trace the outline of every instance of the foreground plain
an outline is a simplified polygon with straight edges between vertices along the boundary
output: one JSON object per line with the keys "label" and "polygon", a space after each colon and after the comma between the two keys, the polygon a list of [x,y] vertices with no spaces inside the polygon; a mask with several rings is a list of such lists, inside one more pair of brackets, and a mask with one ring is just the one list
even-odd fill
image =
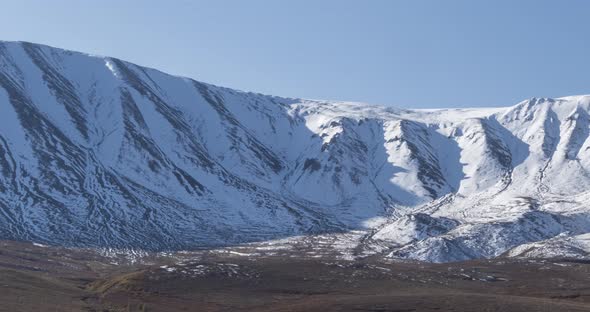
{"label": "foreground plain", "polygon": [[3,240],[0,244],[0,311],[270,311],[590,311],[590,263],[564,259],[542,260],[506,259],[484,260],[438,264],[414,262],[396,262],[379,258],[368,258],[353,261],[327,257],[313,258],[292,252],[289,256],[246,256],[227,248],[223,252],[212,250],[187,253],[125,256],[89,250],[57,248]]}

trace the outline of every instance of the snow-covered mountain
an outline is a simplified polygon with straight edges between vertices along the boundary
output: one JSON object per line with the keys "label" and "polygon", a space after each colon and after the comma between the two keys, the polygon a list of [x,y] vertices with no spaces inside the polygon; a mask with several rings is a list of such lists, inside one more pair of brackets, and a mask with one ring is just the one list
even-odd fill
{"label": "snow-covered mountain", "polygon": [[[170,75],[113,58],[93,56],[30,43],[0,42],[0,238],[32,241],[69,246],[146,248],[158,250],[234,244],[316,233],[339,233],[351,230],[367,231],[360,248],[396,257],[438,261],[525,254],[541,245],[545,251],[570,236],[572,242],[590,232],[590,96],[527,100],[508,108],[476,109],[404,110],[351,103],[283,98],[238,91]],[[588,244],[581,244],[581,254],[588,254]]]}

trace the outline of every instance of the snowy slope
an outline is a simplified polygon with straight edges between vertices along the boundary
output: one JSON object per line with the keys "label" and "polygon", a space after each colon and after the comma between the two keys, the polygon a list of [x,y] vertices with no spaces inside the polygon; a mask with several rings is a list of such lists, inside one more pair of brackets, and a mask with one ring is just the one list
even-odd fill
{"label": "snowy slope", "polygon": [[281,98],[233,90],[170,75],[113,58],[99,57],[28,43],[0,41],[0,237],[70,246],[129,247],[159,250],[242,243],[318,233],[339,233],[351,230],[367,231],[361,247],[380,251],[389,256],[435,261],[448,261],[480,257],[494,257],[520,246],[564,236],[572,237],[590,233],[590,196],[586,192],[590,184],[590,96],[527,100],[509,108],[477,109],[404,110],[353,103]]}

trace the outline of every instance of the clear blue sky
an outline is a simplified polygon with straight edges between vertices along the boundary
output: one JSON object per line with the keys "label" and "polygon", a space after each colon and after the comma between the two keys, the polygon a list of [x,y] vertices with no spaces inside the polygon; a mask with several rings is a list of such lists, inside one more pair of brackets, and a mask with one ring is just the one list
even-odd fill
{"label": "clear blue sky", "polygon": [[145,1],[23,0],[5,1],[1,0],[0,39],[29,41],[96,54],[113,56],[171,73],[242,90],[285,96],[358,101],[402,107],[457,107],[510,105],[530,97],[551,97],[590,93],[590,0],[434,0],[430,1],[360,0],[271,0]]}

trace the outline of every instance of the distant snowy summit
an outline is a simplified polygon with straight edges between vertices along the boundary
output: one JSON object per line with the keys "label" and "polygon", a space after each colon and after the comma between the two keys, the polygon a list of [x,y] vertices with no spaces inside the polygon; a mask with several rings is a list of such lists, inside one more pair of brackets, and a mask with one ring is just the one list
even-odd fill
{"label": "distant snowy summit", "polygon": [[527,100],[508,108],[474,109],[404,110],[352,103],[282,98],[232,90],[170,75],[113,58],[99,57],[24,42],[0,42],[0,238],[70,246],[175,250],[253,242],[309,234],[342,233],[351,230],[367,231],[358,248],[394,257],[434,261],[449,261],[482,257],[544,255],[566,248],[576,257],[588,257],[587,235],[590,231],[590,96]]}

